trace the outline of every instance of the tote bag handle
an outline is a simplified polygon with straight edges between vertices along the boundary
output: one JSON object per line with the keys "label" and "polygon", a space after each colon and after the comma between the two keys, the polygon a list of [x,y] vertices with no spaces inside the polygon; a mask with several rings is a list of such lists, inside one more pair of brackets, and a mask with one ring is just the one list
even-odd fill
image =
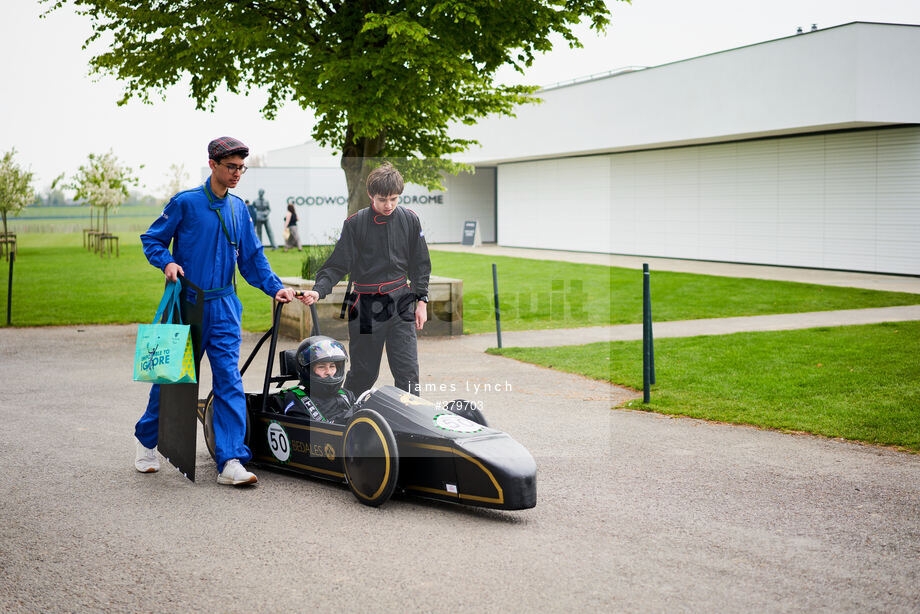
{"label": "tote bag handle", "polygon": [[176,282],[168,282],[165,289],[152,324],[160,323],[167,308],[169,309],[167,316],[166,323],[172,323],[174,311],[178,312],[179,324],[182,324],[181,308],[177,309],[179,306],[179,298],[181,294],[181,282],[177,280]]}

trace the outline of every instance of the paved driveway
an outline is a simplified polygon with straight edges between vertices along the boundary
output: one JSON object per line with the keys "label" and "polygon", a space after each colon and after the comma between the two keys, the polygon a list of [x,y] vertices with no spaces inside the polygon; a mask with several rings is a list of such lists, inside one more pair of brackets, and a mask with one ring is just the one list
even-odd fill
{"label": "paved driveway", "polygon": [[[216,485],[215,471],[199,435],[198,482],[193,485],[167,466],[155,475],[134,472],[132,429],[146,399],[147,386],[131,382],[134,326],[0,329],[0,611],[67,611],[160,612],[405,611],[838,611],[917,612],[920,605],[920,456],[836,441],[611,409],[633,393],[575,376],[488,355],[449,340],[422,340],[423,381],[443,387],[424,394],[435,401],[466,397],[483,401],[488,418],[530,449],[538,463],[538,506],[522,513],[479,510],[404,498],[374,509],[359,505],[345,487],[261,470],[259,486],[244,491]],[[245,379],[249,390],[261,386],[257,365]]]}

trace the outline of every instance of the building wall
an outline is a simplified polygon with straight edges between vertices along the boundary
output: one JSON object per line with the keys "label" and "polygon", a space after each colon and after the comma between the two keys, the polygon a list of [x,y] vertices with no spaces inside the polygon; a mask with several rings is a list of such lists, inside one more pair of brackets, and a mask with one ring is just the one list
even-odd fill
{"label": "building wall", "polygon": [[[282,230],[288,202],[293,203],[298,216],[298,229],[302,244],[324,244],[339,236],[347,211],[347,193],[344,173],[339,167],[255,167],[249,169],[237,188],[232,191],[244,200],[254,201],[262,189],[271,207],[270,220],[276,245],[283,245]],[[464,220],[479,219],[483,241],[495,241],[495,168],[477,168],[475,174],[466,173],[445,177],[445,191],[431,191],[413,184],[406,184],[401,204],[419,215],[426,238],[429,243],[456,243],[461,241]],[[202,168],[202,181],[209,175],[209,169]],[[268,246],[268,239],[263,233],[263,243]]]}
{"label": "building wall", "polygon": [[610,252],[613,244],[610,232],[610,167],[609,156],[570,158],[502,165],[498,166],[497,187],[498,238],[501,245],[508,246],[602,252]]}
{"label": "building wall", "polygon": [[766,139],[500,165],[498,173],[499,238],[501,245],[897,273],[920,274],[920,127],[912,126]]}
{"label": "building wall", "polygon": [[442,211],[437,234],[433,238],[429,237],[429,242],[450,243],[458,243],[462,241],[463,226],[466,220],[477,220],[482,240],[486,242],[496,242],[496,167],[478,167],[474,174],[462,173],[456,176],[450,175],[445,176],[446,197],[449,205]]}

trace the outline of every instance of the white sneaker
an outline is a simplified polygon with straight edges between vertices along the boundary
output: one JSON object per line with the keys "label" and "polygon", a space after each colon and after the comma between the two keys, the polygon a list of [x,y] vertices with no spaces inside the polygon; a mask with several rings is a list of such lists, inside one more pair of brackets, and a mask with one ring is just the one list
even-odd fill
{"label": "white sneaker", "polygon": [[160,468],[160,466],[155,449],[146,448],[139,440],[136,440],[136,448],[135,467],[138,472],[147,473],[157,472]]}
{"label": "white sneaker", "polygon": [[245,470],[245,469],[238,459],[230,459],[225,464],[223,471],[218,475],[217,480],[218,484],[231,485],[242,485],[255,484],[258,480],[254,474]]}

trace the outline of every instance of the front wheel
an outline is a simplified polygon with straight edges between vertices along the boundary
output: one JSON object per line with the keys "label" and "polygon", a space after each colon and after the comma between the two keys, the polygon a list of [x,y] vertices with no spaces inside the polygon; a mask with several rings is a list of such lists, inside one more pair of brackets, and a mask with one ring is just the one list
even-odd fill
{"label": "front wheel", "polygon": [[345,432],[343,446],[343,459],[346,477],[350,488],[359,502],[368,506],[377,507],[389,499],[396,488],[399,470],[399,458],[397,444],[391,428],[384,418],[376,411],[369,409],[363,409],[356,412],[349,421]]}

